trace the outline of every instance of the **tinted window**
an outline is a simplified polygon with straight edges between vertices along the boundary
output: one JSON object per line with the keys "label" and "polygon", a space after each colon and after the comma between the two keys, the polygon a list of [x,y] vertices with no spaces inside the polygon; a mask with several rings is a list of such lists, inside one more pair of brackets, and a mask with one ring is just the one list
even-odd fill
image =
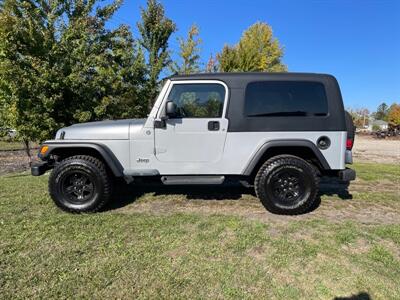
{"label": "tinted window", "polygon": [[245,104],[245,114],[248,116],[289,116],[293,115],[304,116],[324,116],[328,113],[327,102],[324,85],[322,83],[312,82],[268,81],[270,82],[257,82],[249,83],[246,89]]}
{"label": "tinted window", "polygon": [[225,88],[220,84],[174,84],[168,98],[168,101],[172,101],[176,104],[178,113],[177,117],[182,118],[216,118],[222,116],[223,106],[225,95]]}

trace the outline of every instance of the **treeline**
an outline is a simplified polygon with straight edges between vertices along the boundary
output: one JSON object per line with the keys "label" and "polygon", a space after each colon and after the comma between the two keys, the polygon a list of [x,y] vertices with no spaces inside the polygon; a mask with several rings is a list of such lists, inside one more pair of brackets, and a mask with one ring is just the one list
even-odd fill
{"label": "treeline", "polygon": [[[164,7],[156,0],[148,0],[146,7],[141,8],[141,19],[137,24],[139,36],[134,37],[129,25],[121,25],[110,30],[106,25],[123,3],[119,0],[106,5],[101,0],[2,0],[0,4],[0,127],[16,129],[19,139],[26,141],[41,141],[52,137],[58,128],[76,123],[96,120],[145,117],[149,111],[158,93],[161,83],[161,74],[186,74],[198,72],[233,71],[285,71],[286,67],[282,62],[283,50],[278,41],[273,35],[271,27],[259,21],[246,30],[237,44],[225,46],[203,66],[200,57],[201,42],[199,28],[194,24],[185,37],[179,38],[179,52],[173,55],[169,44],[172,34],[177,31],[177,26],[165,13]],[[178,57],[174,62],[171,57]]]}
{"label": "treeline", "polygon": [[354,124],[355,122],[356,127],[361,128],[368,126],[371,120],[381,120],[387,122],[389,126],[395,128],[400,127],[400,105],[396,103],[391,104],[390,106],[383,102],[377,107],[376,111],[372,112],[365,108],[357,109],[348,109],[353,118]]}

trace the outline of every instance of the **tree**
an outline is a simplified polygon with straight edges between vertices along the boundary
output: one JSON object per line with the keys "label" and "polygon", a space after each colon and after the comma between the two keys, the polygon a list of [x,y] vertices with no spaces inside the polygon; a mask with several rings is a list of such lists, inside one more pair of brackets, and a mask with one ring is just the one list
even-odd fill
{"label": "tree", "polygon": [[385,120],[387,119],[388,109],[388,105],[384,102],[379,105],[375,114],[375,119],[380,120]]}
{"label": "tree", "polygon": [[400,105],[395,103],[393,104],[392,104],[389,110],[388,117],[388,121],[390,125],[395,126],[400,126]]}
{"label": "tree", "polygon": [[225,72],[247,71],[278,72],[287,71],[287,67],[282,62],[283,50],[278,41],[273,35],[271,27],[267,24],[262,22],[257,22],[248,28],[243,34],[238,44],[233,46],[225,45],[222,50],[217,56],[219,63],[219,70]]}
{"label": "tree", "polygon": [[137,25],[141,36],[140,43],[147,53],[147,69],[148,79],[146,87],[148,102],[147,109],[150,111],[158,93],[158,79],[161,71],[171,63],[170,56],[168,49],[168,41],[171,35],[176,29],[174,22],[165,16],[164,6],[156,0],[147,0],[147,9],[141,8],[141,21]]}
{"label": "tree", "polygon": [[17,130],[18,137],[24,141],[29,156],[29,141],[40,141],[52,137],[57,129],[78,122],[140,115],[144,115],[141,95],[145,72],[144,58],[126,26],[120,26],[113,30],[106,29],[105,24],[119,7],[122,2],[116,1],[110,4],[95,7],[101,1],[59,0],[48,1],[36,0],[6,0],[1,2],[0,17],[0,112],[3,125]]}
{"label": "tree", "polygon": [[212,73],[217,72],[218,68],[216,60],[212,54],[211,53],[208,61],[208,63],[207,61],[205,72],[210,73]]}
{"label": "tree", "polygon": [[170,68],[173,73],[178,74],[188,74],[197,73],[200,69],[200,57],[199,53],[200,53],[199,45],[201,44],[201,40],[198,36],[200,31],[196,25],[192,25],[189,30],[186,42],[183,38],[179,38],[179,45],[180,49],[179,54],[181,62],[180,63],[176,62],[172,63]]}
{"label": "tree", "polygon": [[355,110],[351,109],[347,109],[347,111],[351,114],[354,124],[357,128],[365,128],[369,123],[369,114],[370,114],[369,110],[365,108],[360,108],[362,109],[357,109]]}
{"label": "tree", "polygon": [[240,63],[238,55],[238,52],[236,48],[225,44],[221,52],[222,53],[218,53],[217,56],[219,71],[224,72],[225,72],[246,71],[242,69],[241,69],[239,65]]}

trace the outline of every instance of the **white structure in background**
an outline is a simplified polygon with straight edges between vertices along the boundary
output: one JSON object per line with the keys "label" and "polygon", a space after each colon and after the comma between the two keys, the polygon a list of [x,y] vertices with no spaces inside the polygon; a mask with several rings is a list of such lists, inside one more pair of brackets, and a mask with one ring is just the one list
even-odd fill
{"label": "white structure in background", "polygon": [[388,130],[388,122],[381,120],[371,120],[369,123],[367,130],[370,132],[374,131],[373,129],[377,127],[379,127],[379,130],[384,131]]}
{"label": "white structure in background", "polygon": [[6,136],[11,138],[15,138],[17,134],[16,130],[14,129],[4,128],[0,128],[0,136]]}

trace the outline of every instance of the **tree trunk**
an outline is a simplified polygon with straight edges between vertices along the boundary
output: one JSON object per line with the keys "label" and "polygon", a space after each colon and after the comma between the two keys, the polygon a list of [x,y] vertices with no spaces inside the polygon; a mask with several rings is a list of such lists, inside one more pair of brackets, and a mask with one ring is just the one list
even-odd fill
{"label": "tree trunk", "polygon": [[29,140],[24,139],[23,142],[25,147],[25,151],[29,159],[29,166],[33,165],[32,164],[32,158],[30,150],[30,147]]}
{"label": "tree trunk", "polygon": [[153,107],[158,95],[156,89],[155,91],[156,87],[152,87],[149,93],[148,104],[148,106],[147,111],[148,109],[148,114],[150,113]]}

